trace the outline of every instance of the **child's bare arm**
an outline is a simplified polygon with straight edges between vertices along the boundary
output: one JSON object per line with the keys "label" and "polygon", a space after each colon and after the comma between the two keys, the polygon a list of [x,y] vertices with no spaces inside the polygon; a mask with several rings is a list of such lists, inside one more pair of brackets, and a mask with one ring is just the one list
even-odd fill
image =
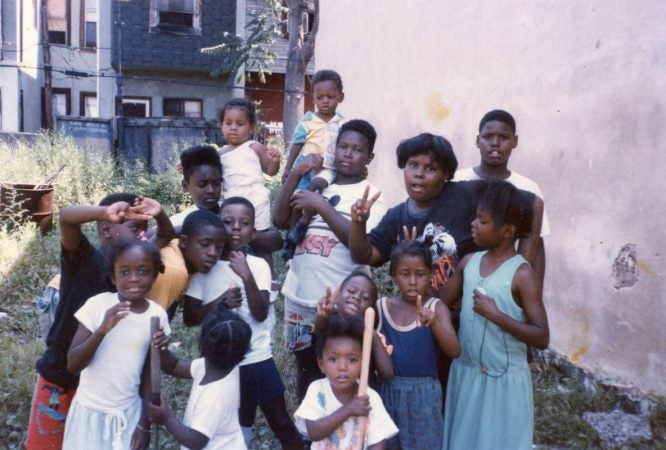
{"label": "child's bare arm", "polygon": [[463,275],[465,267],[473,254],[468,254],[462,259],[456,267],[454,272],[449,279],[444,285],[438,285],[437,289],[438,297],[450,308],[457,304],[462,296],[462,292],[464,276]]}
{"label": "child's bare arm", "polygon": [[279,193],[273,209],[273,223],[276,228],[281,229],[288,229],[292,222],[292,209],[290,204],[292,196],[298,185],[301,176],[314,168],[321,166],[322,161],[321,157],[314,155],[308,155],[289,173],[287,177],[283,177],[283,186]]}
{"label": "child's bare arm", "polygon": [[295,143],[297,144],[292,144],[289,153],[285,166],[284,172],[282,178],[283,184],[288,176],[289,176],[293,166],[303,147],[303,143]]}
{"label": "child's bare arm", "polygon": [[207,314],[217,308],[217,302],[211,302],[204,305],[202,300],[191,297],[186,295],[184,299],[183,320],[186,326],[190,327],[199,325]]}
{"label": "child's bare arm", "polygon": [[61,209],[59,217],[61,241],[63,248],[67,251],[73,251],[77,249],[80,244],[85,238],[81,229],[81,225],[94,221],[102,221],[104,220],[115,223],[123,221],[130,206],[127,202],[118,202],[108,206],[80,205],[67,206]]}
{"label": "child's bare arm", "polygon": [[353,416],[368,416],[370,409],[369,396],[354,396],[350,401],[331,414],[316,420],[306,420],[306,426],[308,434],[311,440],[316,441],[322,440],[328,437],[337,429],[349,418]]}
{"label": "child's bare arm", "polygon": [[119,302],[106,311],[104,321],[93,333],[80,323],[70,346],[67,357],[67,370],[73,374],[77,374],[89,364],[93,357],[96,351],[106,334],[113,329],[117,323],[129,314],[129,302]]}
{"label": "child's bare arm", "polygon": [[168,216],[161,206],[159,202],[153,199],[145,197],[138,197],[131,209],[134,212],[148,215],[155,218],[157,227],[156,228],[156,232],[150,239],[159,249],[169,244],[173,239],[177,237],[176,232]]}
{"label": "child's bare arm", "polygon": [[523,264],[515,273],[512,284],[512,294],[525,313],[526,321],[522,322],[516,320],[499,310],[493,298],[487,296],[477,290],[474,291],[474,311],[490,320],[515,338],[532,347],[543,349],[547,347],[549,342],[549,330],[547,317],[541,294],[541,290],[536,275],[531,267]]}
{"label": "child's bare arm", "polygon": [[438,302],[435,308],[435,319],[430,325],[431,330],[434,335],[440,347],[445,354],[451,358],[457,358],[460,354],[460,344],[456,333],[452,323],[450,313],[448,308],[445,304]]}
{"label": "child's bare arm", "polygon": [[191,360],[179,360],[168,348],[169,339],[161,329],[152,337],[151,345],[159,349],[160,351],[160,364],[162,372],[178,378],[192,378],[190,369],[191,365]]}
{"label": "child's bare arm", "polygon": [[329,226],[338,239],[346,246],[348,245],[351,222],[341,214],[323,197],[318,193],[307,191],[299,191],[292,196],[291,207],[295,209],[316,211]]}
{"label": "child's bare arm", "polygon": [[270,147],[268,148],[259,142],[255,142],[250,145],[259,158],[262,170],[266,175],[273,176],[278,173],[280,167],[281,155],[277,149]]}
{"label": "child's bare arm", "polygon": [[186,426],[174,416],[166,400],[162,397],[159,405],[155,405],[151,404],[148,411],[151,422],[164,425],[174,438],[185,447],[198,450],[203,448],[208,444],[209,438],[205,435],[193,429]]}
{"label": "child's bare arm", "polygon": [[366,228],[366,223],[370,215],[370,209],[381,193],[375,194],[372,198],[368,199],[369,193],[369,186],[367,186],[362,199],[357,200],[351,209],[351,221],[348,247],[354,262],[361,264],[377,265],[383,262],[381,254],[370,242],[367,237]]}
{"label": "child's bare arm", "polygon": [[391,358],[376,332],[373,333],[372,348],[372,355],[376,370],[380,378],[384,381],[390,380],[394,375],[394,370]]}
{"label": "child's bare arm", "polygon": [[259,290],[254,277],[245,256],[242,252],[234,250],[229,253],[229,266],[243,281],[249,309],[251,314],[257,321],[262,322],[267,318],[269,307],[269,292],[265,290]]}
{"label": "child's bare arm", "polygon": [[335,294],[332,294],[330,288],[326,286],[326,294],[324,298],[320,299],[316,308],[316,315],[314,321],[313,329],[313,333],[317,334],[316,333],[323,328],[327,321],[329,316],[334,308],[335,302],[337,297],[338,289],[336,289]]}
{"label": "child's bare arm", "polygon": [[534,218],[531,230],[529,235],[519,240],[518,251],[533,267],[535,267],[539,253],[539,243],[541,239],[541,229],[542,225],[544,204],[542,199],[537,196],[534,196],[533,210],[534,212]]}

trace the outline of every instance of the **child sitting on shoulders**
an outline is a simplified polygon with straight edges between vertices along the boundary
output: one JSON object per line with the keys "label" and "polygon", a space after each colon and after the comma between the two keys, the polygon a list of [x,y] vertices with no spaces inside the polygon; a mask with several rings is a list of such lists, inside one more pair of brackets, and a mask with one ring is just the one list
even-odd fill
{"label": "child sitting on shoulders", "polygon": [[80,382],[67,417],[64,434],[63,449],[74,450],[89,448],[98,450],[127,448],[138,449],[147,447],[149,440],[149,425],[140,394],[140,384],[146,393],[150,387],[149,371],[144,367],[151,340],[151,316],[157,316],[166,334],[170,333],[166,313],[160,306],[145,297],[161,269],[161,261],[158,249],[149,243],[138,239],[128,239],[112,245],[109,255],[113,282],[118,289],[117,293],[105,292],[91,298],[74,314],[79,323],[67,356],[67,370],[74,374],[80,373]]}
{"label": "child sitting on shoulders", "polygon": [[462,296],[460,328],[461,356],[453,362],[448,380],[443,445],[444,449],[472,448],[479,449],[532,449],[534,421],[531,377],[526,357],[527,345],[543,349],[549,343],[549,328],[537,274],[515,248],[515,241],[529,233],[534,215],[532,207],[533,195],[521,192],[506,181],[490,183],[478,206],[476,219],[472,223],[472,234],[476,244],[489,250],[466,256],[445,288],[444,300],[451,304]]}
{"label": "child sitting on shoulders", "polygon": [[270,427],[285,449],[303,449],[302,440],[287,412],[284,396],[285,388],[272,356],[272,333],[275,323],[274,311],[269,301],[270,271],[265,261],[260,258],[242,252],[254,235],[254,210],[250,201],[242,197],[229,197],[223,202],[220,213],[226,232],[226,239],[221,258],[207,274],[194,274],[186,294],[184,316],[189,325],[198,324],[207,313],[219,306],[236,311],[252,328],[251,348],[240,365],[241,398],[240,421],[246,441],[249,446],[257,405],[261,408]]}
{"label": "child sitting on shoulders", "polygon": [[228,311],[215,311],[207,316],[203,323],[199,337],[199,346],[201,358],[190,361],[180,360],[167,349],[168,337],[160,330],[153,338],[152,345],[161,349],[161,366],[163,371],[176,377],[194,379],[182,423],[174,416],[167,402],[163,397],[159,405],[150,404],[149,409],[149,417],[151,422],[163,424],[179,443],[185,448],[208,449],[243,450],[247,448],[239,425],[237,412],[240,402],[238,365],[248,350],[252,333],[250,327],[237,315]]}
{"label": "child sitting on shoulders", "polygon": [[[308,111],[302,118],[295,130],[291,142],[291,146],[282,179],[283,184],[288,177],[293,167],[309,154],[317,157],[319,169],[310,171],[301,176],[296,189],[321,192],[330,185],[335,177],[335,149],[339,128],[344,122],[344,118],[337,111],[337,105],[344,100],[343,85],[340,75],[332,70],[319,70],[313,76],[311,81],[316,112]],[[295,248],[301,243],[314,213],[306,210],[301,217],[288,232],[282,256],[286,259],[291,259]]]}
{"label": "child sitting on shoulders", "polygon": [[[273,176],[279,171],[281,156],[280,151],[250,139],[256,125],[256,111],[252,102],[243,98],[236,98],[227,102],[222,108],[220,120],[224,137],[227,143],[220,150],[223,178],[223,198],[244,197],[251,202],[255,210],[255,234],[249,244],[257,255],[265,260],[271,269],[272,279],[276,279],[273,264],[272,253],[282,247],[282,239],[280,233],[271,227],[270,191],[264,184],[264,174]],[[272,302],[277,295],[277,285],[271,289]]]}
{"label": "child sitting on shoulders", "polygon": [[[360,317],[354,316],[345,318],[337,313],[332,313],[317,334],[316,351],[318,363],[326,378],[314,381],[310,384],[305,397],[295,413],[297,427],[313,441],[311,450],[324,450],[358,448],[373,450],[383,449],[387,439],[397,434],[398,430],[386,411],[379,396],[373,389],[369,388],[367,396],[358,396],[358,379],[360,375],[364,323]],[[358,447],[361,432],[359,419],[363,416],[368,417],[367,428],[363,433],[364,442]]]}
{"label": "child sitting on shoulders", "polygon": [[441,445],[442,429],[442,390],[438,379],[437,362],[440,351],[452,358],[458,357],[460,346],[453,327],[449,310],[438,298],[426,296],[432,273],[432,259],[430,251],[422,242],[407,240],[398,244],[392,252],[389,271],[399,290],[399,295],[380,299],[378,307],[379,329],[386,337],[388,344],[393,346],[392,358],[395,376],[379,386],[380,395],[391,417],[400,429],[399,435],[388,442],[386,448],[408,450],[439,449]]}

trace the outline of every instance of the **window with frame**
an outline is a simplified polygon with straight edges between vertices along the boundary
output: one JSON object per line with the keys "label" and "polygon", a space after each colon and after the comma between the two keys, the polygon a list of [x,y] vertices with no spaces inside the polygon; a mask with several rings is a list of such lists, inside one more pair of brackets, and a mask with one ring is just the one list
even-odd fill
{"label": "window with frame", "polygon": [[79,115],[86,117],[98,117],[98,104],[97,97],[96,93],[92,92],[80,92],[80,104]]}
{"label": "window with frame", "polygon": [[[53,118],[57,116],[67,116],[71,115],[71,90],[67,88],[51,88],[51,99]],[[46,114],[47,114],[45,89],[42,87],[42,127],[45,128],[47,123]]]}
{"label": "window with frame", "polygon": [[150,0],[150,28],[151,32],[170,32],[197,35],[201,35],[201,0]]}
{"label": "window with frame", "polygon": [[183,117],[198,118],[202,117],[202,100],[198,99],[165,98],[163,101],[163,116],[168,117]]}
{"label": "window with frame", "polygon": [[69,45],[69,0],[49,0],[46,4],[46,16],[48,36],[49,43],[54,44],[58,44]]}
{"label": "window with frame", "polygon": [[151,117],[151,99],[144,97],[125,97],[122,99],[123,109],[123,113],[125,117]]}
{"label": "window with frame", "polygon": [[81,20],[80,29],[80,47],[87,49],[95,49],[97,42],[97,19],[96,0],[81,0],[81,12],[80,16]]}

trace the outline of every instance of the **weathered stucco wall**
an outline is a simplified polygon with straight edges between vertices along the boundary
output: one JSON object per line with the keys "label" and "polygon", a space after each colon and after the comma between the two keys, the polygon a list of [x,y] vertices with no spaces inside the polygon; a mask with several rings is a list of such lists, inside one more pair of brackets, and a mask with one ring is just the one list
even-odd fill
{"label": "weathered stucco wall", "polygon": [[635,386],[644,391],[666,394],[666,290],[664,275],[666,204],[663,197],[666,168],[666,32],[666,4],[662,0],[631,2],[612,0],[581,2],[472,0],[465,2],[418,0],[409,1],[338,0],[322,3],[322,19],[317,48],[317,69],[334,68],[343,75],[346,98],[340,109],[347,117],[368,118],[378,129],[377,157],[370,168],[371,177],[380,185],[391,204],[405,198],[404,187],[390,182],[401,176],[395,165],[394,148],[400,140],[426,130],[445,135],[452,141],[462,167],[477,163],[478,155],[474,142],[480,117],[491,108],[504,108],[515,114],[521,141],[511,160],[512,168],[533,178],[544,190],[552,231],[546,241],[548,264],[544,296],[551,323],[551,347],[577,364],[619,384]]}

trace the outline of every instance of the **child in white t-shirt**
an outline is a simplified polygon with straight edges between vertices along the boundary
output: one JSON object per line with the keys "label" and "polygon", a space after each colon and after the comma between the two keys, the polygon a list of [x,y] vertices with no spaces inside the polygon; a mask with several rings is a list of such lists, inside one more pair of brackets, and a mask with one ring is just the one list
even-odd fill
{"label": "child in white t-shirt", "polygon": [[155,334],[151,345],[161,349],[161,366],[163,371],[177,377],[194,379],[182,423],[175,417],[164,398],[161,399],[161,405],[149,405],[149,417],[151,422],[163,424],[176,440],[182,444],[182,449],[193,448],[204,449],[247,450],[239,424],[237,412],[240,402],[238,365],[248,350],[252,332],[249,326],[236,314],[226,311],[215,311],[207,316],[203,323],[199,339],[199,346],[202,357],[191,361],[179,360],[166,348],[168,337],[161,331]]}
{"label": "child in white t-shirt", "polygon": [[105,292],[92,297],[74,314],[79,323],[67,356],[67,370],[72,373],[81,372],[79,385],[67,416],[62,449],[78,450],[84,448],[107,450],[123,448],[143,448],[149,443],[149,430],[148,417],[144,414],[139,389],[141,382],[149,383],[141,378],[150,372],[143,370],[151,341],[150,326],[152,316],[157,316],[166,334],[170,333],[166,312],[159,305],[146,298],[161,266],[160,251],[151,244],[138,239],[129,239],[114,244],[109,251],[109,259],[112,269],[112,280],[118,289],[117,293]]}
{"label": "child in white t-shirt", "polygon": [[249,447],[257,407],[260,407],[270,427],[284,448],[303,450],[302,439],[287,411],[284,396],[285,388],[272,356],[272,333],[275,323],[274,311],[269,301],[269,294],[271,279],[270,269],[264,259],[250,255],[244,255],[242,251],[254,236],[254,209],[251,202],[243,197],[229,197],[223,202],[220,213],[226,235],[221,258],[207,274],[194,274],[186,293],[184,316],[187,325],[197,324],[208,312],[219,307],[236,311],[252,328],[251,348],[240,364],[241,404],[239,413],[241,427]]}
{"label": "child in white t-shirt", "polygon": [[[363,321],[359,316],[342,317],[337,311],[330,315],[322,328],[318,331],[315,350],[319,366],[327,378],[312,381],[303,400],[295,413],[296,424],[298,429],[312,440],[311,450],[331,450],[357,448],[361,433],[364,437],[362,449],[383,449],[387,439],[397,434],[399,430],[388,415],[377,392],[368,387],[367,396],[357,396],[361,364],[363,332]],[[366,430],[361,430],[361,416],[368,417]]]}

